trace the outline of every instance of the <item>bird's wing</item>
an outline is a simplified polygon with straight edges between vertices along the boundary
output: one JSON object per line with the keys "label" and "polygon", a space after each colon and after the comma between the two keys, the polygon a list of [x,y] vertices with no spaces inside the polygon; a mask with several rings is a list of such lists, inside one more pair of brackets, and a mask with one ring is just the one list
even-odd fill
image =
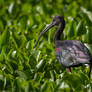
{"label": "bird's wing", "polygon": [[59,63],[61,63],[65,66],[67,67],[80,65],[81,64],[89,64],[90,62],[90,56],[88,52],[88,50],[85,45],[85,47],[82,47],[80,44],[76,45],[78,44],[73,44],[71,45],[67,46],[69,45],[63,45],[61,48],[61,46],[55,49],[55,53],[57,60],[58,58]]}
{"label": "bird's wing", "polygon": [[72,51],[71,53],[70,50],[66,50],[62,48],[57,48],[56,47],[55,52],[56,57],[60,64],[61,63],[63,66],[68,67],[76,65],[79,65],[80,63],[76,61],[76,60]]}
{"label": "bird's wing", "polygon": [[81,48],[75,45],[73,45],[72,48],[67,48],[67,49],[71,55],[71,57],[75,60],[77,60],[75,61],[83,64],[90,63],[90,54],[89,56],[88,51],[85,47]]}

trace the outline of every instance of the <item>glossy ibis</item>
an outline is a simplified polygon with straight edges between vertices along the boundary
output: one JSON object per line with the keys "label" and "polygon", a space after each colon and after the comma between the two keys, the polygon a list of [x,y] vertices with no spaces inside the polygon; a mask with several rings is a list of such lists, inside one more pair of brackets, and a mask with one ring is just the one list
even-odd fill
{"label": "glossy ibis", "polygon": [[57,26],[57,29],[54,35],[54,41],[55,49],[55,53],[56,57],[60,64],[61,64],[69,70],[67,71],[71,71],[71,69],[69,68],[73,67],[76,67],[81,66],[85,64],[91,65],[90,66],[89,77],[90,77],[92,62],[92,58],[91,54],[88,49],[84,44],[79,41],[75,40],[66,40],[62,41],[60,40],[60,36],[62,33],[65,27],[65,21],[63,16],[57,15],[59,16],[55,16],[52,21],[40,34],[36,42],[35,46],[36,46],[41,36],[51,28],[54,26]]}

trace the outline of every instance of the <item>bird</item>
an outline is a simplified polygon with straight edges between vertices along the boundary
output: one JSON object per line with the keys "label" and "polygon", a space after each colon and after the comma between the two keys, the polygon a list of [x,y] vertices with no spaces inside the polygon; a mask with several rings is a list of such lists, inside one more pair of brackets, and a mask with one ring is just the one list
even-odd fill
{"label": "bird", "polygon": [[52,21],[39,35],[34,47],[36,47],[36,46],[38,43],[40,38],[50,29],[55,26],[57,27],[57,29],[54,34],[53,41],[54,41],[55,53],[56,58],[59,63],[63,65],[61,66],[64,66],[70,73],[71,71],[71,67],[77,67],[82,66],[86,64],[88,64],[90,67],[88,74],[89,78],[90,76],[90,75],[92,67],[92,57],[90,52],[86,46],[81,41],[75,40],[60,40],[60,37],[63,32],[65,27],[65,23],[64,16],[58,15],[57,15],[53,17]]}

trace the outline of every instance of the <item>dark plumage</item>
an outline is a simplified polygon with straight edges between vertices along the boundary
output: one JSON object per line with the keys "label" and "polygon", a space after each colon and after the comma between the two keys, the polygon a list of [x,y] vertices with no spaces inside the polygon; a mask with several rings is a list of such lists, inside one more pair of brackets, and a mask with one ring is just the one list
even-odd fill
{"label": "dark plumage", "polygon": [[81,66],[84,64],[88,64],[90,65],[89,78],[90,76],[91,69],[92,63],[92,57],[88,49],[84,44],[79,41],[75,40],[67,40],[61,41],[60,38],[61,33],[62,33],[65,26],[65,21],[63,16],[58,16],[60,15],[56,16],[53,18],[53,19],[52,23],[46,28],[41,32],[38,38],[35,46],[36,46],[41,36],[47,31],[54,26],[57,26],[57,30],[54,35],[55,52],[56,57],[60,64],[61,64],[65,67],[69,69],[71,72],[70,68],[72,67],[76,67]]}

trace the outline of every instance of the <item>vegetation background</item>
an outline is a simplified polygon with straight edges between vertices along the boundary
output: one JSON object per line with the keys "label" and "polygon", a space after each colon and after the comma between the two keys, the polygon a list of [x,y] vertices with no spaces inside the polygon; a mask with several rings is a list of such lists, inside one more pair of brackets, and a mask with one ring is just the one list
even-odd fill
{"label": "vegetation background", "polygon": [[35,49],[33,48],[39,34],[46,26],[48,24],[52,21],[52,17],[59,14],[60,15],[64,15],[65,21],[66,21],[66,25],[65,30],[61,36],[61,40],[70,40],[72,39],[79,40],[85,44],[87,46],[91,53],[92,53],[92,0],[0,0],[0,92],[92,92],[92,79],[88,79],[88,74],[89,68],[86,68],[85,66],[77,68],[72,68],[72,73],[67,73],[65,69],[65,68],[58,64],[58,62],[55,57],[54,52],[53,36],[55,29],[56,31],[56,26],[49,31],[40,39],[39,43]]}

